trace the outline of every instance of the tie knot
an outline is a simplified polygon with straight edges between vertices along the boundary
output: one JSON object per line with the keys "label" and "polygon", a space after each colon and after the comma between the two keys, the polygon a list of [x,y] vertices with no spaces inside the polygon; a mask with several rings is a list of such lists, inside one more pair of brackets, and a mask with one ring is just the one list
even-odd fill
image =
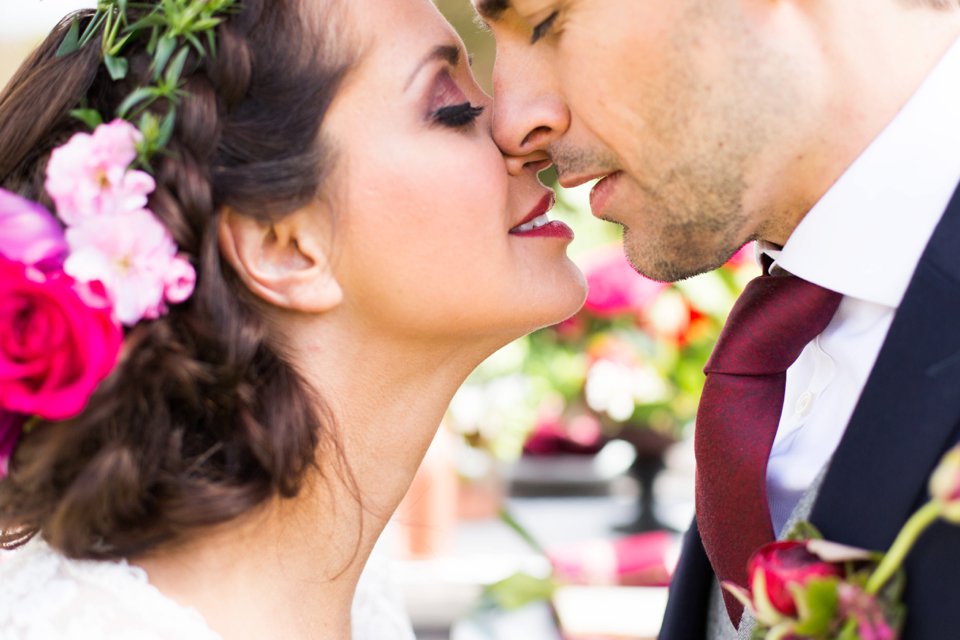
{"label": "tie knot", "polygon": [[766,375],[784,372],[796,359],[807,343],[824,330],[834,315],[843,295],[824,288],[792,275],[774,276],[764,275],[756,278],[749,283],[732,309],[712,354],[705,368],[706,373],[722,373],[746,375]]}

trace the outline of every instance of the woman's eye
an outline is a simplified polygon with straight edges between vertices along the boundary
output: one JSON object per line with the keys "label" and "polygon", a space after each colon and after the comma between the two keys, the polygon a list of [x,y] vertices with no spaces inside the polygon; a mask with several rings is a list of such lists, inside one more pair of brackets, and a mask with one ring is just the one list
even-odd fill
{"label": "woman's eye", "polygon": [[476,106],[468,102],[460,104],[442,107],[433,112],[432,119],[440,125],[457,129],[465,127],[471,124],[484,112],[484,106]]}
{"label": "woman's eye", "polygon": [[531,39],[531,44],[534,44],[548,34],[555,23],[559,15],[559,11],[554,11],[544,20],[534,27]]}

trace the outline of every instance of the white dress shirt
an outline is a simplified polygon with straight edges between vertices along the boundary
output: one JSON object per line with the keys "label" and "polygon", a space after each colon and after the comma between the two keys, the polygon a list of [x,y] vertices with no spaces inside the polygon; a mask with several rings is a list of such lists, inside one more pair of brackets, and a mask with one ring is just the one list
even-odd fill
{"label": "white dress shirt", "polygon": [[774,529],[779,532],[799,500],[837,448],[921,256],[960,179],[960,41],[948,51],[907,104],[803,219],[781,251],[763,248],[784,270],[844,295],[838,311],[826,329],[808,345],[787,372],[784,407],[767,468],[767,489]]}

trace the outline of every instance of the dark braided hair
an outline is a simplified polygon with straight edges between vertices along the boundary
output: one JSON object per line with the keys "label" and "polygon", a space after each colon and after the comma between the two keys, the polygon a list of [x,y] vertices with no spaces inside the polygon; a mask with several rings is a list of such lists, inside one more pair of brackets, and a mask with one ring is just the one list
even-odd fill
{"label": "dark braided hair", "polygon": [[[175,544],[199,528],[229,521],[274,497],[296,495],[320,445],[336,447],[331,422],[315,408],[322,405],[267,332],[262,309],[220,256],[217,236],[218,212],[225,206],[263,221],[276,220],[322,195],[332,156],[321,134],[321,123],[352,60],[333,0],[322,10],[295,0],[244,0],[242,9],[216,28],[216,56],[188,59],[186,94],[178,109],[174,134],[164,153],[152,161],[157,187],[148,204],[198,270],[196,294],[159,320],[142,323],[127,332],[120,364],[98,389],[83,413],[68,422],[35,424],[24,432],[11,460],[9,476],[0,482],[0,547],[14,548],[38,533],[68,557],[111,558],[135,555],[160,545]],[[131,71],[125,81],[113,82],[101,62],[98,39],[74,53],[58,58],[56,52],[69,27],[71,17],[60,24],[21,67],[0,97],[0,186],[53,208],[43,189],[45,167],[51,151],[85,126],[68,114],[82,103],[110,118],[123,98],[148,79],[150,58],[142,41],[126,46]],[[92,19],[91,11],[78,14],[82,24]]]}

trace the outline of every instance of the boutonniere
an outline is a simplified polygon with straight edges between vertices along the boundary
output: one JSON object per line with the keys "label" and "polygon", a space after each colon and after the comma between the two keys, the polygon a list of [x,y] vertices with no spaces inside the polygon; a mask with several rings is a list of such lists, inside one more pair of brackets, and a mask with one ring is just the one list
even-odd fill
{"label": "boutonniere", "polygon": [[960,445],[946,453],[929,480],[930,501],[909,518],[886,553],[866,551],[826,541],[810,523],[799,523],[785,540],[765,545],[750,558],[748,572],[748,590],[727,581],[722,586],[737,598],[757,621],[753,636],[754,640],[895,640],[899,638],[906,611],[901,601],[905,580],[902,564],[920,535],[934,522],[941,520],[960,525]]}

